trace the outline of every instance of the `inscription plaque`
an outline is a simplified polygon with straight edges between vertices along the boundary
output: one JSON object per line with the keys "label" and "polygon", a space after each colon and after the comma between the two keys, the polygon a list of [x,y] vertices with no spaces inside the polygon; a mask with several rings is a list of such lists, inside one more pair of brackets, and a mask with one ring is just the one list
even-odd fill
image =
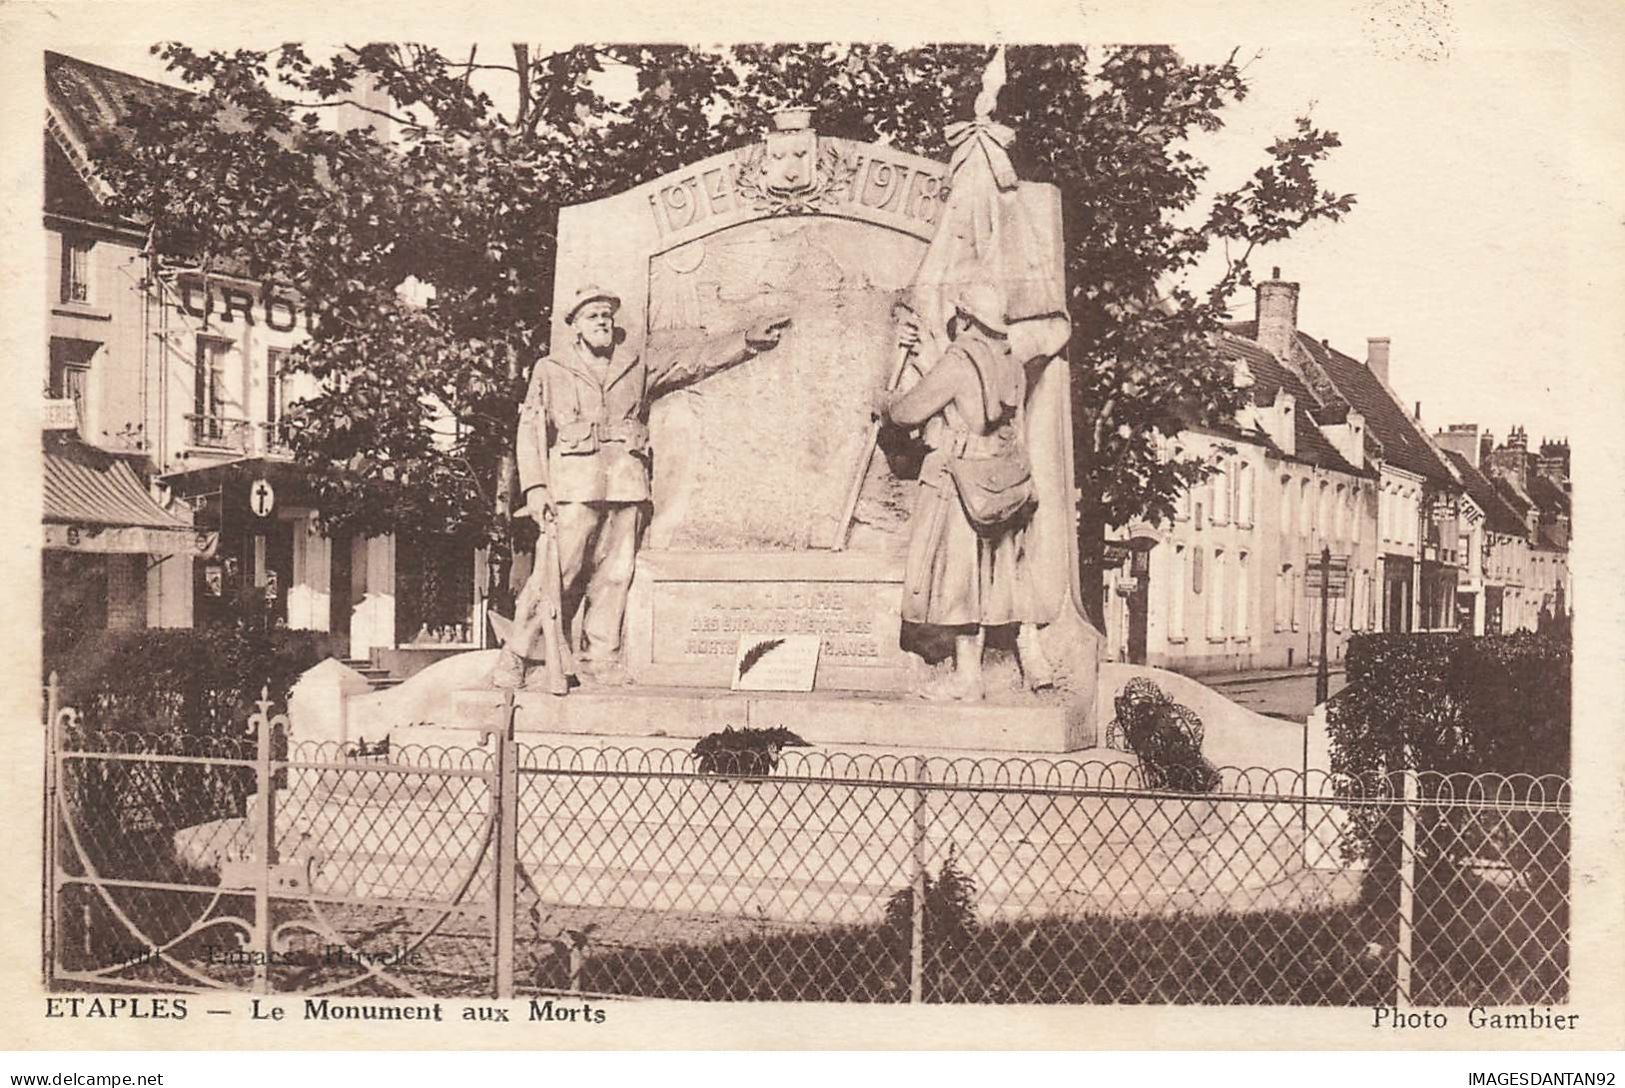
{"label": "inscription plaque", "polygon": [[730,686],[741,636],[816,636],[821,642],[817,684],[819,689],[898,690],[907,686],[911,658],[900,647],[901,562],[880,557],[810,553],[707,554],[656,551],[641,556],[629,610],[628,665],[638,682],[687,686]]}

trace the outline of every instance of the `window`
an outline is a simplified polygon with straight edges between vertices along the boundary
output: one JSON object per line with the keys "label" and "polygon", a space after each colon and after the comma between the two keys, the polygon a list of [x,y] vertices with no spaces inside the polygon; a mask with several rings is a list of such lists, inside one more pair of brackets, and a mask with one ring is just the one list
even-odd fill
{"label": "window", "polygon": [[226,423],[223,417],[225,402],[225,377],[226,355],[231,343],[214,337],[199,335],[197,339],[194,394],[194,441],[200,444],[217,444],[226,438]]}
{"label": "window", "polygon": [[1191,590],[1193,594],[1200,596],[1204,589],[1204,563],[1205,549],[1199,546],[1191,548]]}
{"label": "window", "polygon": [[51,341],[49,392],[51,398],[73,400],[80,431],[84,434],[87,424],[90,367],[95,353],[99,345],[94,342],[54,337]]}
{"label": "window", "polygon": [[1285,536],[1290,535],[1292,523],[1292,480],[1290,476],[1282,476],[1282,482],[1279,517],[1281,534]]}
{"label": "window", "polygon": [[1332,494],[1329,482],[1323,480],[1319,486],[1317,509],[1317,520],[1314,527],[1318,535],[1323,538],[1329,538],[1332,528]]}
{"label": "window", "polygon": [[1345,500],[1345,486],[1340,484],[1336,487],[1333,499],[1332,535],[1335,540],[1342,541],[1346,539],[1347,525],[1347,504]]}
{"label": "window", "polygon": [[1306,536],[1310,534],[1313,515],[1311,488],[1311,480],[1305,479],[1300,481],[1300,485],[1298,497],[1298,531],[1300,536]]}
{"label": "window", "polygon": [[1186,567],[1189,560],[1189,550],[1183,545],[1176,545],[1173,553],[1169,578],[1169,638],[1182,640],[1185,636],[1185,599]]}
{"label": "window", "polygon": [[1223,639],[1225,632],[1224,567],[1224,550],[1214,549],[1210,579],[1210,591],[1206,614],[1207,637],[1211,639]]}
{"label": "window", "polygon": [[1216,471],[1210,478],[1212,491],[1211,500],[1212,516],[1215,524],[1225,524],[1231,520],[1232,490],[1231,475],[1227,463],[1221,460]]}
{"label": "window", "polygon": [[1255,517],[1254,488],[1254,470],[1251,464],[1243,462],[1238,465],[1235,476],[1236,484],[1235,516],[1237,522],[1245,527],[1252,527]]}
{"label": "window", "polygon": [[265,420],[270,423],[278,423],[283,419],[288,405],[287,384],[285,375],[287,351],[272,349],[267,352],[267,398]]}
{"label": "window", "polygon": [[1357,488],[1351,488],[1348,499],[1350,524],[1349,537],[1355,544],[1361,540],[1362,532],[1362,509],[1361,494]]}
{"label": "window", "polygon": [[1289,624],[1289,600],[1291,569],[1291,564],[1283,564],[1275,574],[1274,599],[1274,628],[1277,632],[1285,630]]}
{"label": "window", "polygon": [[1289,596],[1291,627],[1294,631],[1299,630],[1301,618],[1301,602],[1303,594],[1302,583],[1302,573],[1294,571],[1291,576]]}
{"label": "window", "polygon": [[86,239],[62,235],[60,282],[60,301],[66,303],[86,303],[90,301],[90,254],[93,243]]}
{"label": "window", "polygon": [[1246,636],[1250,631],[1249,616],[1250,603],[1249,598],[1250,583],[1249,558],[1248,552],[1239,552],[1237,560],[1233,633],[1240,638]]}

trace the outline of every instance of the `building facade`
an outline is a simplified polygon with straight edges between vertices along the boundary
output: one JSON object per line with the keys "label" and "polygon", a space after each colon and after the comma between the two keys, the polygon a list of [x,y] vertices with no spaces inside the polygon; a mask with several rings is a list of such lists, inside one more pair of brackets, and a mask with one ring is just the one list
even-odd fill
{"label": "building facade", "polygon": [[1362,631],[1455,630],[1459,622],[1457,583],[1470,578],[1475,525],[1484,516],[1434,443],[1388,385],[1388,340],[1374,337],[1362,363],[1297,328],[1299,286],[1276,275],[1258,286],[1254,320],[1233,324],[1218,344],[1249,391],[1249,403],[1223,432],[1188,430],[1167,447],[1170,456],[1199,456],[1214,466],[1213,475],[1181,499],[1170,524],[1123,526],[1109,546],[1105,593],[1108,653],[1120,660],[1150,663],[1194,675],[1303,665],[1319,659],[1322,605],[1316,589],[1321,555],[1330,555],[1340,593],[1330,596],[1325,609],[1326,654],[1333,663],[1342,660],[1349,638]]}
{"label": "building facade", "polygon": [[[287,450],[285,418],[293,404],[317,391],[312,378],[288,372],[291,353],[311,331],[312,313],[296,287],[169,265],[151,258],[140,225],[120,221],[102,206],[107,193],[89,157],[93,136],[116,125],[132,101],[185,93],[58,54],[48,54],[45,147],[50,336],[46,394],[55,403],[73,405],[78,436],[89,447],[129,459],[160,506],[208,547],[147,564],[141,576],[143,626],[190,626],[222,621],[255,609],[273,623],[327,634],[333,654],[357,658],[420,641],[444,648],[473,645],[480,636],[475,581],[481,564],[470,548],[394,538],[325,535],[307,479]],[[126,601],[108,615],[128,616],[135,560],[118,560],[131,568],[108,581]],[[48,598],[65,579],[47,578]]]}

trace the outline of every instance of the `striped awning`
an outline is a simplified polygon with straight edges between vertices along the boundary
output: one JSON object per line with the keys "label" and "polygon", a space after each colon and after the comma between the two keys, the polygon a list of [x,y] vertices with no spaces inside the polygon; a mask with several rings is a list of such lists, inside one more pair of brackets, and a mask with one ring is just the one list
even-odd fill
{"label": "striped awning", "polygon": [[104,553],[142,553],[154,555],[206,555],[213,552],[217,534],[201,532],[154,501],[132,467],[123,460],[79,443],[58,442],[49,444],[44,453],[44,546],[49,549]]}

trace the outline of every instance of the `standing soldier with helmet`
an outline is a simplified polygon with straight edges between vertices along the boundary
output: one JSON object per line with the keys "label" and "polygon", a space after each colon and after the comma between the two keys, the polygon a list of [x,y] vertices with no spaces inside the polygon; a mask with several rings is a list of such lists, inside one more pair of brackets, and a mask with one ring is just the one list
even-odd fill
{"label": "standing soldier with helmet", "polygon": [[567,345],[535,364],[520,416],[516,455],[525,513],[556,532],[559,584],[553,586],[541,554],[518,598],[512,630],[492,677],[497,687],[522,687],[531,651],[553,605],[566,625],[580,614],[580,629],[566,629],[566,643],[576,654],[575,673],[581,680],[610,685],[626,682],[620,647],[627,595],[633,576],[641,521],[650,497],[649,406],[661,395],[774,348],[790,318],[778,316],[694,347],[648,359],[615,353],[625,333],[615,324],[621,298],[595,285],[577,289],[564,321],[574,333]]}

